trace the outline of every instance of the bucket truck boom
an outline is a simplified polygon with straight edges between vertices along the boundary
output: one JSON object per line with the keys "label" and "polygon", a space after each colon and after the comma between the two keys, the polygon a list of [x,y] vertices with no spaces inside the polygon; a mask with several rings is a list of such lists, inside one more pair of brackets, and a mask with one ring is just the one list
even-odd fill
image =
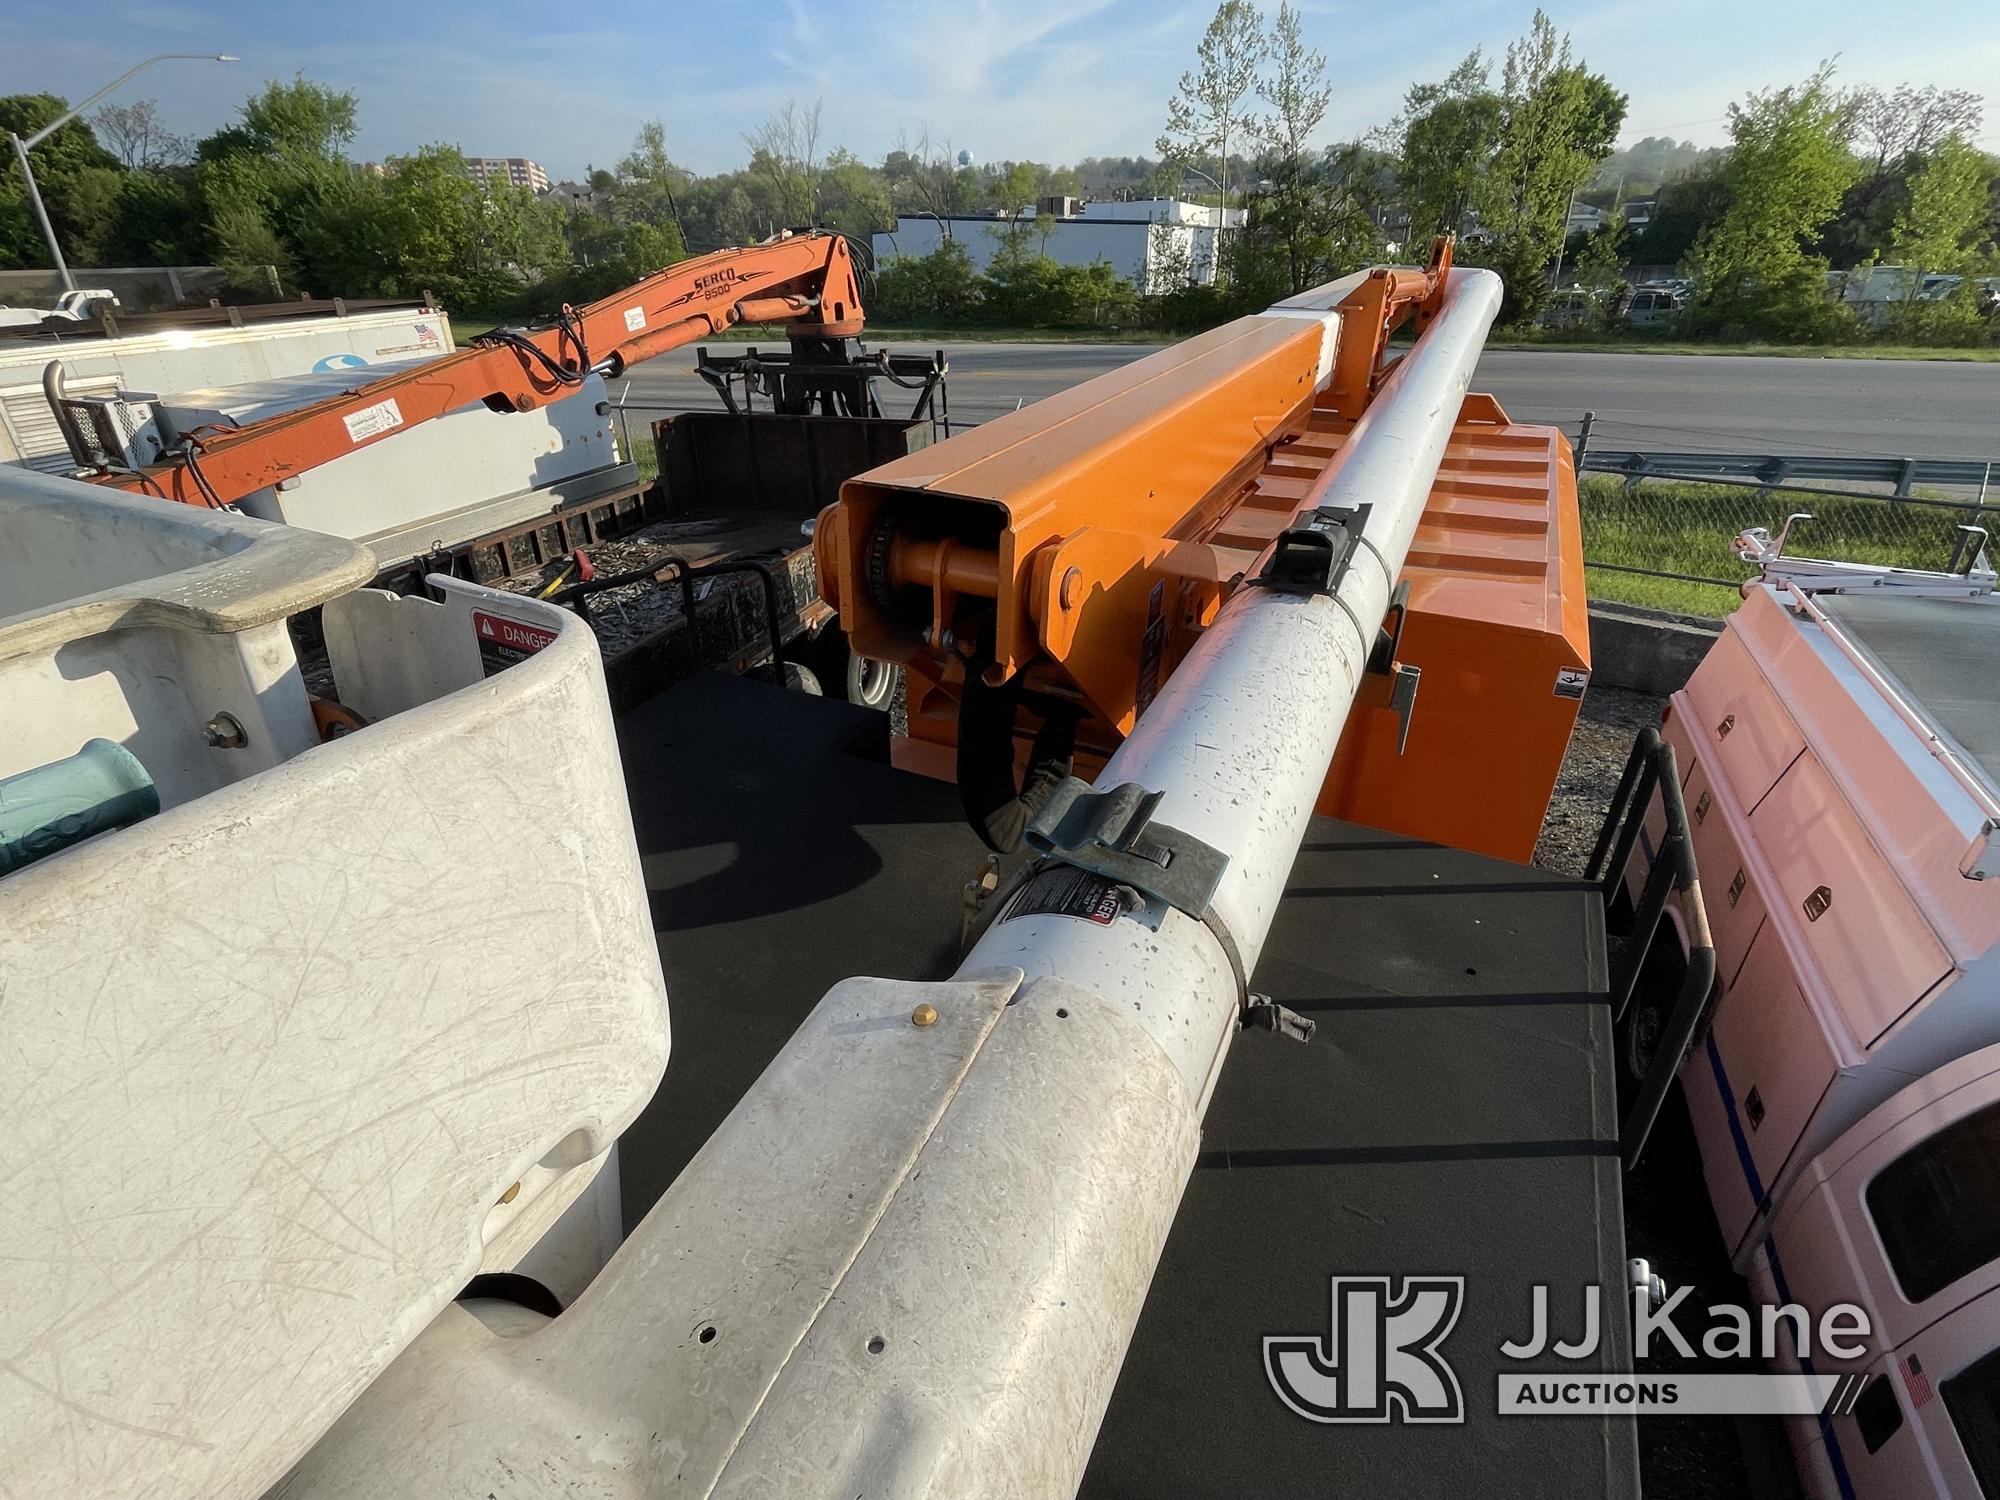
{"label": "bucket truck boom", "polygon": [[[542,328],[493,330],[465,349],[380,378],[336,396],[247,426],[198,432],[171,459],[136,470],[106,465],[98,483],[211,508],[224,506],[413,426],[478,402],[495,411],[525,412],[564,398],[594,370],[615,378],[631,366],[742,322],[785,322],[794,344],[859,336],[864,316],[858,281],[845,237],[814,232],[783,235],[761,244],[683,260],[624,290],[581,308],[566,307]],[[71,449],[114,455],[120,446],[112,434],[92,440],[93,404],[64,398],[57,383],[48,392],[61,422],[75,429]]]}
{"label": "bucket truck boom", "polygon": [[[120,1206],[63,1217],[64,1251],[95,1269],[90,1327],[117,1330],[126,1296],[186,1333],[142,1345],[107,1331],[74,1349],[31,1297],[0,1308],[0,1342],[48,1356],[53,1374],[0,1392],[0,1456],[23,1491],[81,1493],[85,1463],[132,1493],[338,1497],[982,1497],[1051,1500],[1075,1494],[1193,1165],[1213,1089],[1343,728],[1364,701],[1396,712],[1398,585],[1459,430],[1514,431],[1467,386],[1500,295],[1492,272],[1453,269],[1444,245],[1426,270],[1381,271],[1319,289],[850,482],[814,534],[826,580],[863,651],[924,666],[927,692],[910,705],[983,742],[981,833],[1031,849],[1035,862],[950,978],[931,983],[855,977],[835,985],[582,1294],[559,1315],[477,1296],[437,1308],[437,1289],[475,1261],[480,1225],[549,1159],[551,1176],[625,1117],[608,1109],[567,1155],[519,1131],[492,1144],[484,1173],[443,1193],[450,1130],[399,1133],[358,1166],[349,1140],[380,1115],[423,1122],[464,1087],[456,1071],[400,1104],[395,1061],[371,1060],[369,1117],[289,1134],[266,1174],[281,1187],[390,1161],[422,1238],[389,1217],[368,1244],[428,1298],[365,1330],[356,1313],[395,1301],[386,1275],[347,1274],[339,1301],[288,1290],[278,1249],[318,1264],[248,1181],[225,1265],[184,1310],[163,1304]],[[830,333],[857,319],[840,241],[775,244],[759,289],[641,303],[642,331],[591,348],[606,303],[527,351],[509,342],[474,352],[481,379],[355,395],[291,425],[324,440],[379,401],[546,400],[549,369],[670,348],[690,322],[765,315],[773,297]],[[448,734],[450,713],[501,711],[495,689],[555,681],[564,623],[531,603],[520,618],[554,643],[438,707],[440,751],[376,725],[231,784],[240,826],[282,845],[281,798],[253,817],[260,784],[296,800],[373,744],[419,761],[448,752],[548,815],[586,772],[564,764],[542,794],[479,735]],[[591,971],[561,992],[582,1010],[603,983],[602,934],[628,941],[648,895],[634,853],[551,836],[544,907],[552,919],[587,854],[601,872]],[[93,1050],[54,1034],[65,1016],[96,1014],[70,952],[41,955],[49,1044],[0,1080],[72,1110],[64,1067],[115,1083]],[[281,912],[204,1005],[281,990],[282,959],[361,945],[331,898]],[[189,1171],[238,1114],[188,1054],[189,1098],[154,1174]],[[491,1113],[509,1113],[559,1029],[523,998],[549,1039],[511,1019],[492,1041]],[[217,437],[170,486],[268,483],[283,442]],[[426,995],[391,968],[353,971],[326,1011],[428,1019]],[[357,1039],[328,1021],[294,1065],[330,1100]],[[638,1072],[612,1033],[651,1024],[637,984],[631,1017],[599,1004],[603,1066]],[[1027,782],[1001,787],[993,764],[1015,761],[1015,707],[1038,720]],[[439,931],[433,986],[471,981],[452,925],[414,908]],[[407,818],[395,891],[424,896],[417,818]],[[1087,786],[1046,726],[1066,718],[1102,769]],[[224,1293],[263,1313],[242,1339],[207,1313]],[[0,1260],[26,1264],[47,1246],[0,1221]],[[420,621],[432,605],[406,600],[332,612]],[[169,853],[200,850],[185,803]],[[334,848],[338,802],[303,856]],[[459,582],[451,593],[475,613],[496,598]],[[37,868],[56,912],[61,856]],[[239,545],[256,523],[204,515]],[[330,1369],[335,1332],[367,1350]],[[1415,344],[1394,356],[1387,333],[1414,320]],[[146,1192],[170,1202],[183,1183],[147,1178]],[[89,846],[106,862],[133,828]]]}

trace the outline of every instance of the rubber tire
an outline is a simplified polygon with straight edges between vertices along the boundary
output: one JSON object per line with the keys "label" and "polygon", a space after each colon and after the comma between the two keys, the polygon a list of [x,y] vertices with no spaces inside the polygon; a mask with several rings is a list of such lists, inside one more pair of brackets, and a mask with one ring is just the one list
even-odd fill
{"label": "rubber tire", "polygon": [[899,666],[869,660],[852,652],[845,633],[836,621],[827,625],[814,640],[809,653],[813,667],[823,683],[834,685],[844,701],[888,713],[903,680],[903,669]]}
{"label": "rubber tire", "polygon": [[1619,1027],[1618,1054],[1626,1083],[1634,1089],[1643,1082],[1657,1053],[1661,1037],[1668,1023],[1674,997],[1648,992],[1642,983]]}
{"label": "rubber tire", "polygon": [[876,661],[848,650],[845,670],[840,679],[845,700],[852,704],[887,712],[901,686],[903,669],[898,665]]}

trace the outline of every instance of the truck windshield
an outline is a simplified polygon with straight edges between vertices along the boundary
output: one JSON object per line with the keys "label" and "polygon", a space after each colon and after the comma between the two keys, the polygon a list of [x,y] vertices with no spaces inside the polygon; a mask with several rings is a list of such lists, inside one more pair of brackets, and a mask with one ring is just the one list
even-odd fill
{"label": "truck windshield", "polygon": [[1982,1494],[1990,1500],[2000,1496],[2000,1350],[1996,1350],[1941,1384],[1943,1399]]}
{"label": "truck windshield", "polygon": [[1867,1187],[1866,1204],[1904,1298],[1919,1303],[2000,1255],[2000,1102],[1996,1102],[1937,1132],[1883,1169]]}

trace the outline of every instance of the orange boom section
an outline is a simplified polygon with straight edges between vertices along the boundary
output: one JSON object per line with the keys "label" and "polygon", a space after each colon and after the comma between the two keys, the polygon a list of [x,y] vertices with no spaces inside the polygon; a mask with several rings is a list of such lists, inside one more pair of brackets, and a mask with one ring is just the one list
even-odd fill
{"label": "orange boom section", "polygon": [[[1282,532],[1310,518],[1338,465],[1342,445],[1395,365],[1391,334],[1434,316],[1451,258],[1442,241],[1426,271],[1382,270],[1347,279],[1237,321],[849,482],[815,529],[822,586],[861,653],[908,669],[908,730],[894,746],[899,765],[959,781],[969,818],[995,848],[1010,848],[1042,789],[1070,773],[1090,775],[1130,729],[1230,593],[1258,571]],[[1407,590],[1376,653],[1320,802],[1321,812],[1519,860],[1530,855],[1589,671],[1581,553],[1568,444],[1557,430],[1513,425],[1490,397],[1467,398],[1401,581]]]}
{"label": "orange boom section", "polygon": [[494,330],[465,349],[248,427],[205,430],[190,437],[184,452],[141,470],[112,469],[93,477],[100,483],[199,505],[224,506],[419,423],[479,402],[496,411],[524,412],[565,398],[594,370],[615,377],[632,365],[742,322],[785,322],[792,339],[856,337],[863,331],[863,308],[848,244],[841,235],[786,234],[760,244],[681,261],[624,290],[581,308],[565,308],[543,328]]}

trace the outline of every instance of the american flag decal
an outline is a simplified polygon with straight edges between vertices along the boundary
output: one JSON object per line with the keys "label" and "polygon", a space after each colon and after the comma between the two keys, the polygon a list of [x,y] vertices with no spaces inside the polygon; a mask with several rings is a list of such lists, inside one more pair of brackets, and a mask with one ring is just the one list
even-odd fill
{"label": "american flag decal", "polygon": [[1918,1358],[1915,1354],[1909,1354],[1901,1362],[1904,1383],[1914,1408],[1921,1408],[1933,1399],[1934,1392],[1928,1377],[1924,1374]]}

